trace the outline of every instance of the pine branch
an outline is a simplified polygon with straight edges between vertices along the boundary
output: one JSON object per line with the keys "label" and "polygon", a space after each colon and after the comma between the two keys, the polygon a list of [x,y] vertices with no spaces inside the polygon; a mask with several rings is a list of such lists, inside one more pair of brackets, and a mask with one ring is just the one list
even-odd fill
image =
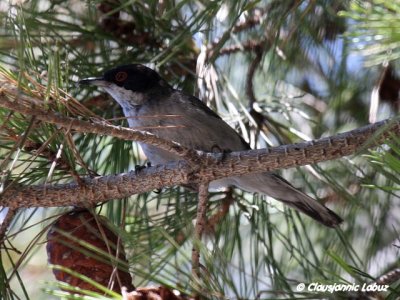
{"label": "pine branch", "polygon": [[198,196],[199,204],[198,204],[196,221],[194,238],[195,242],[193,243],[192,254],[192,274],[195,278],[200,279],[200,251],[199,247],[197,243],[201,241],[205,226],[206,226],[206,217],[208,197],[209,197],[208,193],[208,189],[209,183],[203,183],[199,185]]}
{"label": "pine branch", "polygon": [[246,80],[246,94],[249,99],[249,107],[252,111],[253,109],[254,103],[257,102],[256,97],[254,91],[253,79],[257,69],[259,66],[262,60],[263,54],[263,47],[261,46],[256,46],[254,49],[256,56],[253,60],[249,66],[247,73]]}
{"label": "pine branch", "polygon": [[[92,178],[83,178],[80,184],[76,183],[19,187],[6,188],[0,199],[0,206],[15,208],[22,207],[46,207],[80,205],[92,205],[96,203],[113,199],[120,199],[132,195],[170,186],[179,185],[198,184],[226,177],[243,175],[247,174],[318,163],[354,154],[362,150],[384,144],[387,139],[395,135],[400,137],[400,122],[397,118],[392,120],[386,120],[337,135],[312,141],[281,146],[268,149],[253,150],[223,154],[202,153],[194,151],[198,157],[197,164],[191,164],[185,161],[174,162],[169,164],[146,168],[137,174],[133,172]],[[117,127],[110,131],[109,125],[96,124],[97,133],[114,135],[120,138],[128,137],[132,139],[138,137],[145,143],[148,136],[131,130]],[[70,122],[68,126],[79,128],[80,122]],[[150,140],[155,138],[150,135]],[[0,106],[5,102],[1,101]]]}
{"label": "pine branch", "polygon": [[146,143],[167,151],[191,162],[197,155],[195,150],[185,148],[174,142],[168,141],[158,137],[150,133],[108,124],[105,122],[100,123],[83,121],[76,118],[61,116],[58,114],[47,111],[35,105],[38,101],[33,97],[17,95],[14,101],[8,99],[6,95],[0,93],[0,107],[6,108],[24,115],[30,115],[34,116],[39,120],[70,130],[71,129],[77,132],[86,133],[92,133],[111,136],[121,138],[127,140],[132,140]]}

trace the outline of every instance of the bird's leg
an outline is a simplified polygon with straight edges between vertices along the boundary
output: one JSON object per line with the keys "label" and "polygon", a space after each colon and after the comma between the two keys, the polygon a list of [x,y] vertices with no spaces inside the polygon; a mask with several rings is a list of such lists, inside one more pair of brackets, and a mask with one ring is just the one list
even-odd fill
{"label": "bird's leg", "polygon": [[151,162],[147,161],[145,165],[135,165],[135,174],[138,175],[140,171],[146,168],[151,167]]}
{"label": "bird's leg", "polygon": [[[135,165],[135,174],[138,175],[140,171],[146,168],[148,168],[152,166],[150,161],[149,161],[144,165]],[[160,188],[153,191],[153,192],[157,194],[160,194],[162,192],[162,188]]]}
{"label": "bird's leg", "polygon": [[213,145],[211,148],[211,152],[214,153],[218,153],[223,154],[219,157],[218,161],[221,162],[225,159],[226,155],[227,154],[233,152],[229,149],[223,149],[221,148],[217,145]]}

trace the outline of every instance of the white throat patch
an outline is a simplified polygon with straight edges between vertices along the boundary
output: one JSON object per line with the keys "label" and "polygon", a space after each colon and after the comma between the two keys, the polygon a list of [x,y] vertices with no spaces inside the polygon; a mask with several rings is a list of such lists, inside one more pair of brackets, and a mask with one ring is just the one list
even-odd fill
{"label": "white throat patch", "polygon": [[144,103],[147,99],[147,97],[144,93],[134,92],[118,86],[114,84],[109,84],[111,85],[103,86],[103,87],[106,91],[108,93],[120,104],[122,108],[129,108],[135,105],[140,105]]}

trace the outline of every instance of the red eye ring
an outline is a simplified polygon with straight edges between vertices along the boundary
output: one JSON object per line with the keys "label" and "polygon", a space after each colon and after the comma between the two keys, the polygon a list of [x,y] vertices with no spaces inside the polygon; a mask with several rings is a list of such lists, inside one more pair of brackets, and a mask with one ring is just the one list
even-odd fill
{"label": "red eye ring", "polygon": [[125,72],[121,71],[122,72],[118,72],[115,76],[115,80],[118,82],[123,82],[128,76],[129,75]]}

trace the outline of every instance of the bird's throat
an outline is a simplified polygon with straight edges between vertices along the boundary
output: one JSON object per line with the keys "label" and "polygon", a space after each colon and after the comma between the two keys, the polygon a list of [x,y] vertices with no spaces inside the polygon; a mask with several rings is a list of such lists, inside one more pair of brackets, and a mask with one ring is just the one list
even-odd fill
{"label": "bird's throat", "polygon": [[136,92],[131,91],[119,86],[114,85],[112,86],[104,87],[104,88],[120,105],[124,110],[125,112],[125,108],[129,109],[135,106],[141,105],[148,100],[148,96],[144,93]]}

